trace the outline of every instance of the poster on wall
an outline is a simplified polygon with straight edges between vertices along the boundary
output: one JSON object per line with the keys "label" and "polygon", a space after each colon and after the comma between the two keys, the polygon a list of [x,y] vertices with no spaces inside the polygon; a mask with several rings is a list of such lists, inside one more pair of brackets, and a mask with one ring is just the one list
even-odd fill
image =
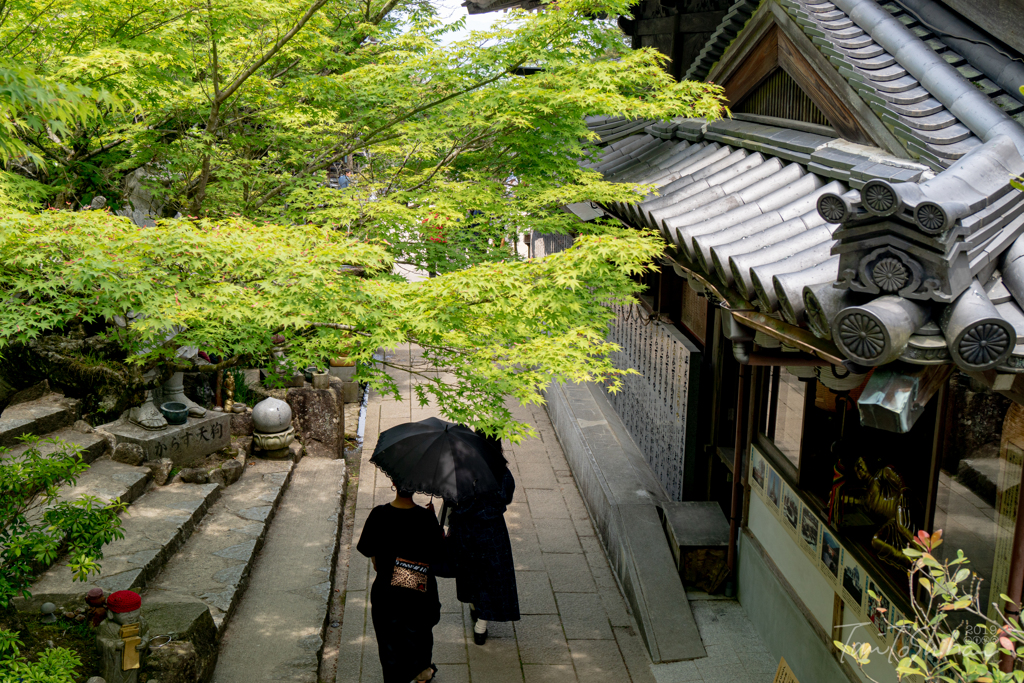
{"label": "poster on wall", "polygon": [[787,485],[782,485],[781,508],[781,518],[784,526],[789,534],[799,542],[799,525],[800,509],[801,505],[794,491]]}
{"label": "poster on wall", "polygon": [[[872,579],[868,578],[866,584],[865,599],[866,603],[865,616],[874,624],[874,633],[880,642],[887,643],[890,639],[890,628],[888,623],[894,616],[889,599],[882,593],[880,588]],[[876,597],[871,597],[872,591]]]}
{"label": "poster on wall", "polygon": [[[902,658],[908,655],[904,634],[894,629],[893,626],[888,626],[888,630],[889,638],[892,644],[891,646],[896,657]],[[887,614],[889,624],[894,625],[899,624],[904,618],[901,612],[894,607],[889,615]]]}
{"label": "poster on wall", "polygon": [[765,497],[769,508],[778,515],[781,501],[781,478],[771,465],[766,465],[766,478]]}
{"label": "poster on wall", "polygon": [[819,523],[817,517],[811,509],[805,503],[801,507],[800,546],[812,559],[817,559],[818,555]]}
{"label": "poster on wall", "polygon": [[764,497],[765,475],[766,463],[764,457],[757,449],[752,446],[750,459],[751,465],[751,470],[750,477],[752,490],[756,491],[759,496]]}
{"label": "poster on wall", "polygon": [[843,558],[841,583],[842,589],[842,596],[851,610],[859,617],[865,616],[864,605],[866,592],[865,590],[866,572],[849,553],[844,551],[842,554]]}
{"label": "poster on wall", "polygon": [[820,525],[821,531],[819,542],[819,565],[825,577],[834,587],[839,588],[839,578],[842,559],[842,549],[838,541],[824,525]]}

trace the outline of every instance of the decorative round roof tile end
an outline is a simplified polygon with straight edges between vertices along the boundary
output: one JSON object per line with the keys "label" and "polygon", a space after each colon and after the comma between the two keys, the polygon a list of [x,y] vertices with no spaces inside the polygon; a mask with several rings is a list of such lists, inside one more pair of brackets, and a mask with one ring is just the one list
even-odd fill
{"label": "decorative round roof tile end", "polygon": [[1003,361],[1012,350],[1010,334],[1004,326],[993,322],[985,322],[969,328],[961,337],[957,346],[957,354],[963,363],[975,369],[987,369]]}
{"label": "decorative round roof tile end", "polygon": [[841,196],[831,193],[825,193],[817,201],[817,208],[818,212],[827,222],[835,224],[844,223],[850,216],[850,208]]}
{"label": "decorative round roof tile end", "polygon": [[914,213],[915,221],[919,228],[924,232],[928,234],[937,234],[942,232],[950,227],[949,217],[945,210],[938,204],[933,202],[925,202],[918,206]]}
{"label": "decorative round roof tile end", "polygon": [[855,309],[840,312],[836,324],[837,341],[844,351],[854,359],[869,364],[882,357],[888,345],[888,337],[884,329],[877,320],[861,311]]}
{"label": "decorative round roof tile end", "polygon": [[887,216],[896,212],[899,208],[900,203],[895,191],[889,184],[879,180],[870,180],[864,187],[861,192],[862,201],[865,207],[872,213],[881,216]]}

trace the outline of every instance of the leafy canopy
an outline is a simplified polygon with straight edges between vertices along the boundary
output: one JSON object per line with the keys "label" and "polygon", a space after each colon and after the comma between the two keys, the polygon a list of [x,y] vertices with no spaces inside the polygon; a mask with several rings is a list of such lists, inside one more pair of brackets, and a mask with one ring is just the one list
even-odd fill
{"label": "leafy canopy", "polygon": [[[450,374],[443,379],[433,374],[420,398],[434,397],[448,418],[516,438],[531,432],[528,426],[513,423],[504,403],[505,395],[526,402],[542,402],[540,390],[552,380],[617,382],[622,373],[607,358],[614,346],[603,340],[612,315],[607,305],[623,301],[638,289],[633,280],[662,249],[661,240],[650,234],[609,228],[601,234],[581,236],[571,249],[540,260],[489,263],[414,283],[380,275],[390,272],[394,260],[382,246],[356,240],[320,226],[281,226],[242,219],[165,220],[148,229],[101,211],[50,211],[39,214],[9,214],[0,219],[0,352],[41,339],[51,330],[94,326],[97,347],[113,362],[88,363],[89,371],[128,386],[150,367],[179,367],[173,355],[180,346],[197,346],[233,360],[267,353],[274,333],[288,338],[290,358],[301,365],[344,354],[364,362],[363,377],[385,392],[398,393],[382,364],[370,365],[377,348],[413,342],[423,347],[425,357]],[[366,270],[363,278],[352,273],[354,266]],[[170,329],[181,330],[168,340]]]}
{"label": "leafy canopy", "polygon": [[[280,2],[241,0],[6,0],[0,13],[0,62],[15,63],[26,78],[61,84],[67,94],[42,92],[25,99],[22,115],[0,130],[0,152],[41,187],[35,193],[7,192],[24,209],[43,198],[58,206],[86,204],[96,193],[106,196],[115,210],[225,218],[238,214],[256,221],[314,223],[384,240],[398,259],[429,270],[449,270],[480,261],[510,258],[507,252],[466,247],[464,241],[509,243],[525,231],[566,232],[572,220],[557,208],[569,202],[635,200],[637,187],[606,182],[578,164],[593,152],[583,116],[601,113],[651,118],[720,115],[720,86],[675,81],[663,70],[664,57],[652,49],[628,50],[614,22],[593,18],[628,13],[628,0],[563,0],[533,12],[509,11],[493,28],[441,46],[448,32],[429,3],[412,0],[287,0]],[[325,186],[326,170],[337,163],[353,171],[351,187],[340,191]],[[42,160],[34,166],[14,158],[23,147]],[[59,121],[45,130],[18,121]],[[106,101],[79,97],[85,93],[105,93]]]}

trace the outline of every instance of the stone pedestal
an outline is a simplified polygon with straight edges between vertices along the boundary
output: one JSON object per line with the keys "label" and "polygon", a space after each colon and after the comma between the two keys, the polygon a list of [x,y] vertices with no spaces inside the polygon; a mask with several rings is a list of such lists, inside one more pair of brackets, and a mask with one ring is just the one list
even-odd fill
{"label": "stone pedestal", "polygon": [[154,461],[166,458],[170,459],[176,467],[186,467],[225,447],[230,446],[231,430],[231,414],[209,411],[203,418],[189,417],[185,425],[170,425],[165,429],[157,431],[150,431],[128,422],[126,419],[104,426],[103,430],[113,435],[117,443],[133,443],[142,447],[146,461]]}
{"label": "stone pedestal", "polygon": [[356,366],[339,367],[331,366],[328,371],[331,376],[347,382],[352,380],[356,370]]}

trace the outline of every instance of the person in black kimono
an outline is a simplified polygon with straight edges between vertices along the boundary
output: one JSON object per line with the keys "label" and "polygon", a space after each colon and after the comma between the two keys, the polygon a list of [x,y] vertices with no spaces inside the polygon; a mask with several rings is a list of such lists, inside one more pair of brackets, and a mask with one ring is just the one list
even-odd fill
{"label": "person in black kimono", "polygon": [[434,569],[439,558],[442,530],[433,511],[416,505],[412,499],[413,493],[399,490],[394,501],[375,507],[368,516],[357,546],[358,551],[372,560],[376,575],[371,590],[371,612],[385,683],[406,683],[431,680],[437,669],[432,662],[433,628],[440,620],[440,605]]}
{"label": "person in black kimono", "polygon": [[[458,601],[469,603],[474,623],[474,642],[483,646],[487,638],[488,621],[518,621],[520,616],[515,571],[510,540],[503,515],[513,496],[516,481],[505,465],[495,474],[502,484],[498,491],[478,496],[451,510],[447,543],[450,564],[455,574]],[[487,439],[492,447],[501,450],[501,440]]]}

